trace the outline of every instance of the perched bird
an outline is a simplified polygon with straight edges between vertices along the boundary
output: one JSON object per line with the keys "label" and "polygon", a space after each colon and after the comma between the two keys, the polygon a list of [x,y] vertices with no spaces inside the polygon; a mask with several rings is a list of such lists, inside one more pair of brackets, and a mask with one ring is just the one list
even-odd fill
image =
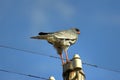
{"label": "perched bird", "polygon": [[41,39],[46,40],[51,44],[52,44],[57,51],[57,52],[60,56],[62,63],[63,64],[64,64],[64,60],[62,54],[63,50],[65,53],[66,57],[66,61],[69,62],[67,50],[68,50],[68,48],[76,42],[78,38],[78,34],[80,34],[80,30],[76,28],[70,28],[72,29],[65,30],[54,32],[45,33],[47,32],[41,32],[37,35],[39,36],[34,36],[30,38],[35,39]]}

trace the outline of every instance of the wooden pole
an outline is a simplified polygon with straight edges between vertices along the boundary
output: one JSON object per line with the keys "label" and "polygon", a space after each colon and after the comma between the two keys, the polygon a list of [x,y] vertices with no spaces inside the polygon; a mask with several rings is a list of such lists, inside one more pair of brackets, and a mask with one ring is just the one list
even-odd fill
{"label": "wooden pole", "polygon": [[85,75],[82,69],[82,62],[79,55],[77,54],[75,54],[72,60],[69,62],[63,65],[63,80],[85,80]]}

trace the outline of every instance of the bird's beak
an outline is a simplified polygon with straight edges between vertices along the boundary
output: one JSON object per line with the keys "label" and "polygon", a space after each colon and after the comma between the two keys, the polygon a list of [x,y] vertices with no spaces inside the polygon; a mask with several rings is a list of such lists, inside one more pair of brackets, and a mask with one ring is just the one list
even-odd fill
{"label": "bird's beak", "polygon": [[80,32],[77,32],[77,34],[80,34]]}

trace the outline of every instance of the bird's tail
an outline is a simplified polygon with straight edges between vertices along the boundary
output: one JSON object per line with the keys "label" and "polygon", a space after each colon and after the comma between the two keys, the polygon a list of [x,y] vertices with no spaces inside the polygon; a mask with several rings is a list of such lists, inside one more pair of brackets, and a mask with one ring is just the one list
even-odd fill
{"label": "bird's tail", "polygon": [[53,33],[48,33],[40,32],[38,36],[34,36],[30,38],[35,39],[46,39],[52,35],[49,35]]}

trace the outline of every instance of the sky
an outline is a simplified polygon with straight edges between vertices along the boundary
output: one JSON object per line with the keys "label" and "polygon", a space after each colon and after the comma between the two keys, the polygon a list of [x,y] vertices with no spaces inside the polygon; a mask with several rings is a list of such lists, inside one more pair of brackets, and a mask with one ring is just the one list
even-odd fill
{"label": "sky", "polygon": [[[40,32],[53,32],[61,30],[66,30],[75,27],[80,29],[81,33],[79,36],[78,41],[72,46],[68,49],[69,57],[71,59],[73,58],[74,54],[79,54],[83,62],[96,65],[103,68],[115,70],[120,71],[120,15],[120,0],[0,0],[0,46],[2,45],[20,49],[25,50],[27,50],[40,53],[41,54],[54,56],[59,57],[56,52],[52,45],[48,44],[47,41],[41,40],[34,40],[29,38],[32,36],[36,36]],[[30,74],[46,78],[49,78],[51,75],[55,77],[56,80],[63,80],[62,75],[62,68],[61,61],[58,59],[53,58],[46,56],[39,55],[13,49],[3,48],[5,47],[0,47],[0,69],[26,74]],[[103,69],[97,68],[83,64],[83,69],[86,76],[86,80],[116,80],[120,79],[120,72],[109,71]],[[0,80],[43,80],[26,76],[4,72],[0,71]]]}

